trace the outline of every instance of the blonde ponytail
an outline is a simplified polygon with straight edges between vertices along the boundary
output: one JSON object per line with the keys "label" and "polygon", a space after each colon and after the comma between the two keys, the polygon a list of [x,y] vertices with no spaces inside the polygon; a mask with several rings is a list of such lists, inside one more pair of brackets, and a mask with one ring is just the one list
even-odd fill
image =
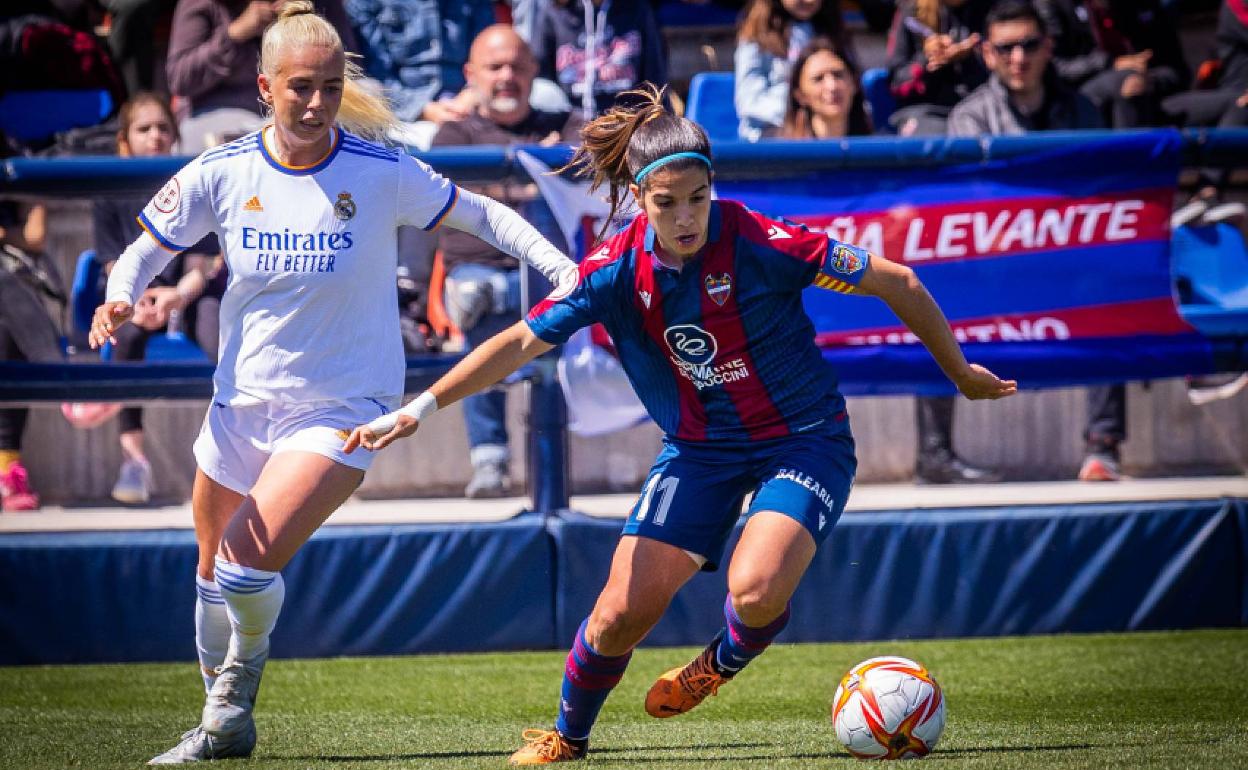
{"label": "blonde ponytail", "polygon": [[327,46],[344,53],[346,57],[342,100],[336,121],[347,130],[374,141],[384,141],[390,130],[398,125],[398,121],[384,96],[365,87],[360,82],[364,77],[361,67],[352,60],[356,55],[346,53],[339,35],[332,25],[316,13],[313,4],[308,0],[292,0],[284,5],[278,19],[266,29],[262,39],[260,65],[260,71],[271,77],[276,76],[281,52],[287,48],[302,45]]}

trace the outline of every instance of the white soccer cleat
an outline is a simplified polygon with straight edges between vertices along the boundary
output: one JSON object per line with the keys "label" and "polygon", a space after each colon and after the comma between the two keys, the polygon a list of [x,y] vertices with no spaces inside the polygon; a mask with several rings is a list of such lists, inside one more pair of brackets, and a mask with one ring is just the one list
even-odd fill
{"label": "white soccer cleat", "polygon": [[210,735],[199,726],[185,733],[179,743],[174,747],[150,760],[147,765],[169,765],[238,757],[250,757],[256,743],[256,732],[254,723],[249,720],[247,728],[238,734],[225,739]]}
{"label": "white soccer cleat", "polygon": [[217,672],[217,678],[207,696],[202,714],[202,729],[215,738],[228,741],[250,729],[254,734],[253,712],[263,670],[267,657],[267,651],[249,660],[240,660],[229,655]]}

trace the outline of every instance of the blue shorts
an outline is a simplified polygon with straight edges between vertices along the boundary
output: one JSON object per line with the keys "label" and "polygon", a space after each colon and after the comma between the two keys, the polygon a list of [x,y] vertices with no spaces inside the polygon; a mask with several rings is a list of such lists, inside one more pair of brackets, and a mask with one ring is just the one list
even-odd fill
{"label": "blue shorts", "polygon": [[703,570],[716,570],[747,495],[753,496],[746,516],[764,510],[780,512],[800,522],[820,545],[844,511],[856,470],[854,441],[846,423],[830,420],[806,432],[759,442],[737,444],[681,442],[667,437],[624,527],[623,534],[651,538],[707,558]]}

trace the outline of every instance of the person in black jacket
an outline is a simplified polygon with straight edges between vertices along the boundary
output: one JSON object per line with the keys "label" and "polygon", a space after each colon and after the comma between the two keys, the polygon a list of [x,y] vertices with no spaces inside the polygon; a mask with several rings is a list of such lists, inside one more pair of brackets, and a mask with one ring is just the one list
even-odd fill
{"label": "person in black jacket", "polygon": [[1065,83],[1079,89],[1101,109],[1109,125],[1117,129],[1157,124],[1160,120],[1159,107],[1162,99],[1187,87],[1190,80],[1190,70],[1184,59],[1175,21],[1159,0],[1037,0],[1036,5],[1055,44],[1053,65]]}

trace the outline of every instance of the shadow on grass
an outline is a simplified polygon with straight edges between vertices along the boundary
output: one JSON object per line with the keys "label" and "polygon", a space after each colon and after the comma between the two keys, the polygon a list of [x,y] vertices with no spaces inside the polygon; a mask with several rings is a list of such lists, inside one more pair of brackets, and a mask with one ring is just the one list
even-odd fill
{"label": "shadow on grass", "polygon": [[[464,759],[476,757],[508,757],[513,750],[465,750],[461,751],[392,753],[370,755],[308,755],[276,756],[270,758],[280,760],[340,762],[399,761],[421,760]],[[656,752],[689,751],[689,745],[673,746],[631,746],[595,747],[592,752],[595,757],[613,761],[608,755],[638,752]],[[745,749],[766,747],[773,745],[768,743],[722,743],[702,745],[701,749]],[[671,761],[670,757],[639,758],[627,757],[619,761],[648,762]],[[723,759],[743,759],[734,755]],[[774,758],[773,754],[759,758]]]}

